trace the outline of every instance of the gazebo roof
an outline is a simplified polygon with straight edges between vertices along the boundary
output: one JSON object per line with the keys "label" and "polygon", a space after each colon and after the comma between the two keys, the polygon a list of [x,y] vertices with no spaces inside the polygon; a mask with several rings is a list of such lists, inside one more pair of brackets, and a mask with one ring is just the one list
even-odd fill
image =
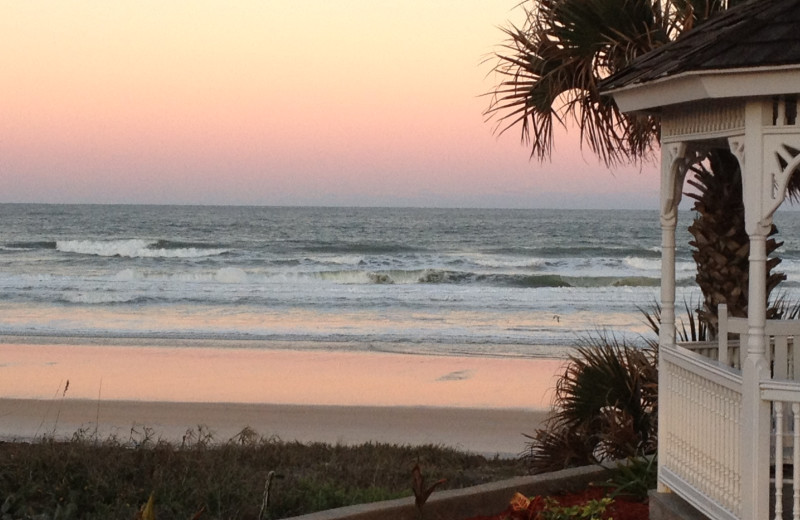
{"label": "gazebo roof", "polygon": [[[629,66],[603,81],[600,86],[605,93],[612,93],[623,111],[650,109],[672,103],[702,99],[785,93],[797,90],[800,67],[800,0],[751,0],[723,12],[684,34],[676,40],[638,58]],[[639,90],[634,100],[624,92],[629,90]],[[760,81],[751,82],[753,72],[759,72]],[[665,96],[664,87],[669,84],[670,95]],[[658,85],[658,92],[646,87]],[[648,94],[649,100],[641,99],[643,94]],[[787,90],[787,82],[795,86]],[[736,77],[735,84],[731,77],[734,73]],[[743,82],[743,73],[749,75]]]}

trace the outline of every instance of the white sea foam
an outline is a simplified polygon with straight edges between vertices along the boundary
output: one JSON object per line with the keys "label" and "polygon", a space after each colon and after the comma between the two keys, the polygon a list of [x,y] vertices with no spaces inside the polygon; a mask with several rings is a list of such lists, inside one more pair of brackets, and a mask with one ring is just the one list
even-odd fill
{"label": "white sea foam", "polygon": [[229,251],[225,249],[202,249],[193,247],[169,249],[162,248],[152,249],[158,242],[139,239],[130,239],[128,240],[111,240],[105,241],[83,240],[73,240],[57,241],[56,248],[59,252],[109,257],[150,258],[195,258],[220,255]]}
{"label": "white sea foam", "polygon": [[248,274],[243,269],[231,267],[220,268],[216,273],[215,278],[216,282],[231,284],[243,284],[248,282]]}
{"label": "white sea foam", "polygon": [[131,281],[143,278],[142,277],[141,273],[133,269],[125,269],[120,271],[112,278],[116,281]]}
{"label": "white sea foam", "polygon": [[345,284],[368,284],[373,283],[370,277],[370,272],[353,270],[351,271],[323,271],[311,274],[312,278],[323,280],[327,282],[331,282]]}
{"label": "white sea foam", "polygon": [[652,272],[660,272],[661,266],[661,259],[656,259],[637,257],[626,257],[624,260],[624,264],[637,270]]}
{"label": "white sea foam", "polygon": [[67,253],[83,254],[109,257],[114,256],[135,257],[150,244],[146,240],[134,239],[132,240],[96,241],[88,240],[75,240],[57,241],[56,246],[56,250]]}
{"label": "white sea foam", "polygon": [[226,249],[204,249],[191,247],[193,248],[165,249],[146,249],[139,255],[143,257],[160,258],[197,258],[222,255],[230,251]]}
{"label": "white sea foam", "polygon": [[105,304],[112,304],[127,303],[135,300],[137,296],[123,293],[97,292],[82,292],[78,293],[68,293],[63,295],[63,299],[70,303],[74,303],[94,305]]}
{"label": "white sea foam", "polygon": [[324,264],[329,264],[347,266],[357,266],[361,264],[365,261],[364,256],[360,255],[327,255],[323,256],[312,256],[307,259],[315,263]]}
{"label": "white sea foam", "polygon": [[503,256],[489,255],[470,255],[470,259],[474,264],[482,267],[491,268],[526,269],[537,269],[546,263],[543,259],[524,257]]}

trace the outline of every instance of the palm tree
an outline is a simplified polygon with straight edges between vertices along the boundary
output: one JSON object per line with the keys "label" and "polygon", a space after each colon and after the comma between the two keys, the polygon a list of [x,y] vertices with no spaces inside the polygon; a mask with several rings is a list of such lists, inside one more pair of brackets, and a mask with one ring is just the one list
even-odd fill
{"label": "palm tree", "polygon": [[[601,80],[625,67],[635,58],[668,42],[726,7],[726,0],[535,0],[524,5],[526,20],[523,26],[503,29],[508,40],[498,54],[495,70],[500,80],[493,92],[486,115],[496,123],[496,132],[501,134],[513,127],[520,127],[522,141],[530,147],[532,157],[546,161],[551,155],[554,123],[576,125],[580,130],[581,144],[587,146],[608,166],[626,163],[640,163],[650,157],[660,132],[660,122],[656,117],[622,114],[611,97],[602,96],[598,86]],[[745,316],[749,269],[740,261],[749,255],[749,241],[743,226],[743,206],[732,204],[737,187],[741,202],[741,173],[738,163],[729,150],[720,148],[710,151],[706,161],[693,169],[696,176],[690,183],[699,190],[694,194],[696,218],[690,229],[698,271],[698,283],[705,298],[700,314],[713,337],[716,330],[716,304],[727,303],[733,316]],[[736,223],[737,230],[720,229],[718,215],[737,210],[741,215],[727,221]],[[782,279],[784,275],[769,273],[769,290]],[[790,193],[798,193],[800,178],[793,176]],[[770,252],[780,245],[772,240],[769,246]],[[719,267],[723,264],[737,264],[737,268]],[[770,269],[778,263],[777,259],[770,263]],[[718,190],[720,186],[733,189]]]}
{"label": "palm tree", "polygon": [[617,340],[612,336],[603,335],[598,337],[587,337],[570,357],[565,369],[556,386],[554,401],[554,411],[543,426],[531,435],[526,458],[533,473],[550,472],[568,467],[594,464],[603,460],[616,460],[654,453],[657,439],[657,386],[656,349],[654,345],[644,349]]}
{"label": "palm tree", "polygon": [[[725,150],[716,149],[709,152],[708,167],[702,164],[693,168],[694,177],[686,181],[698,191],[686,193],[695,200],[693,208],[698,216],[688,229],[692,236],[693,257],[697,266],[696,280],[703,295],[703,307],[697,311],[699,319],[707,325],[712,334],[717,330],[717,305],[726,303],[731,316],[747,317],[749,268],[749,239],[745,230],[741,170],[737,159]],[[774,287],[787,278],[785,274],[772,271],[782,260],[774,257],[767,261],[767,300]],[[768,258],[782,243],[772,238],[778,229],[773,225],[765,247]],[[771,304],[767,310],[767,318],[780,318],[785,306],[779,301]]]}
{"label": "palm tree", "polygon": [[554,121],[564,125],[570,120],[580,128],[582,142],[609,165],[638,160],[649,155],[658,133],[658,121],[630,117],[620,113],[612,98],[600,96],[598,84],[604,78],[623,67],[634,58],[668,41],[673,30],[651,0],[538,0],[525,5],[526,23],[520,28],[514,26],[504,29],[507,39],[495,68],[501,80],[493,92],[487,115],[496,119],[499,134],[520,125],[522,139],[531,149],[531,155],[541,160],[549,159],[552,150]]}

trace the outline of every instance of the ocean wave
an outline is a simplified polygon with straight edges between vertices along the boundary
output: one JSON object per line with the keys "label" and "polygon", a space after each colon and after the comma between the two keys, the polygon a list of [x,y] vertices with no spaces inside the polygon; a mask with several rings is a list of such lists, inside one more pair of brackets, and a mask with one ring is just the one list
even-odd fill
{"label": "ocean wave", "polygon": [[470,255],[469,258],[472,263],[478,266],[486,268],[521,269],[531,270],[540,268],[548,263],[545,260],[540,258],[504,256],[476,255]]}
{"label": "ocean wave", "polygon": [[372,283],[377,284],[391,284],[395,283],[393,279],[388,274],[384,273],[378,273],[370,272],[366,275]]}
{"label": "ocean wave", "polygon": [[647,271],[653,271],[660,272],[661,266],[661,259],[659,258],[626,257],[623,261],[625,265],[638,270]]}
{"label": "ocean wave", "polygon": [[306,248],[307,251],[318,253],[345,254],[363,255],[366,254],[389,254],[421,252],[426,251],[418,247],[411,247],[403,244],[374,242],[346,242],[341,242],[309,244]]}
{"label": "ocean wave", "polygon": [[243,269],[236,267],[225,267],[215,270],[202,272],[160,273],[154,273],[128,268],[120,271],[109,278],[116,282],[126,282],[172,283],[176,283],[181,285],[190,284],[219,283],[226,284],[237,284],[241,285],[266,282],[264,277],[254,277]]}
{"label": "ocean wave", "polygon": [[588,288],[601,287],[657,287],[660,283],[660,278],[641,276],[567,276],[556,274],[527,274],[481,273],[440,269],[424,269],[426,270],[350,271],[333,271],[308,274],[312,277],[335,283],[350,284],[449,284],[480,285],[500,287],[541,288],[576,287]]}
{"label": "ocean wave", "polygon": [[660,248],[656,247],[639,246],[607,245],[599,244],[578,245],[540,246],[508,248],[494,248],[487,251],[488,253],[506,255],[541,258],[569,258],[573,257],[583,258],[587,257],[596,258],[609,257],[613,258],[628,257],[660,258]]}
{"label": "ocean wave", "polygon": [[527,288],[543,288],[576,287],[590,288],[595,287],[648,287],[660,285],[660,279],[641,276],[624,276],[620,277],[612,276],[578,277],[555,274],[487,274],[455,272],[432,270],[420,279],[420,283],[474,283],[495,286],[501,286]]}
{"label": "ocean wave", "polygon": [[592,288],[595,287],[658,287],[660,284],[660,278],[640,276],[623,276],[619,277],[611,276],[600,276],[596,277],[566,277],[572,287]]}
{"label": "ocean wave", "polygon": [[533,275],[512,275],[500,274],[498,275],[479,275],[477,280],[494,285],[502,285],[514,287],[529,288],[571,287],[572,285],[565,277],[555,274]]}
{"label": "ocean wave", "polygon": [[174,243],[169,243],[170,247],[163,247],[166,241],[148,241],[140,239],[130,239],[126,240],[110,240],[106,241],[84,240],[73,240],[57,241],[55,248],[58,252],[106,257],[151,258],[197,258],[222,255],[230,251],[224,248],[174,247]]}
{"label": "ocean wave", "polygon": [[153,249],[164,249],[169,250],[174,249],[178,250],[183,249],[221,249],[228,250],[228,245],[221,243],[211,243],[199,242],[183,241],[161,240],[157,240],[152,246]]}
{"label": "ocean wave", "polygon": [[452,283],[461,283],[467,281],[474,276],[472,273],[434,269],[429,269],[421,272],[422,273],[416,272],[414,274],[420,273],[416,278],[416,282],[425,284]]}
{"label": "ocean wave", "polygon": [[332,265],[355,266],[363,265],[365,261],[363,255],[335,255],[331,256],[307,256],[303,258],[303,262],[321,265]]}
{"label": "ocean wave", "polygon": [[68,292],[53,298],[53,303],[66,304],[95,305],[135,305],[153,303],[158,300],[150,297],[111,292]]}
{"label": "ocean wave", "polygon": [[0,247],[7,250],[26,250],[49,249],[56,249],[56,241],[16,241],[14,242],[9,242]]}
{"label": "ocean wave", "polygon": [[243,270],[239,268],[229,267],[218,269],[215,276],[215,281],[222,283],[233,284],[243,284],[248,282],[248,274]]}

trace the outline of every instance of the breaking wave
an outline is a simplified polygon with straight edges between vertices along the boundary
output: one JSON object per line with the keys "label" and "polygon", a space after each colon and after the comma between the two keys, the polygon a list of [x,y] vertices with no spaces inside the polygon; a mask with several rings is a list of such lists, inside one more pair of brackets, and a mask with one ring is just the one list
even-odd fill
{"label": "breaking wave", "polygon": [[190,244],[166,241],[148,241],[140,239],[98,241],[90,240],[68,240],[55,242],[55,248],[58,252],[106,257],[151,258],[196,258],[221,255],[227,253],[229,249],[214,247],[209,247],[203,244]]}
{"label": "breaking wave", "polygon": [[542,288],[575,287],[591,288],[598,287],[658,287],[661,279],[642,276],[567,276],[555,274],[492,274],[434,269],[405,271],[400,270],[378,271],[334,271],[312,274],[312,276],[330,282],[346,284],[450,284],[479,285],[499,287]]}

